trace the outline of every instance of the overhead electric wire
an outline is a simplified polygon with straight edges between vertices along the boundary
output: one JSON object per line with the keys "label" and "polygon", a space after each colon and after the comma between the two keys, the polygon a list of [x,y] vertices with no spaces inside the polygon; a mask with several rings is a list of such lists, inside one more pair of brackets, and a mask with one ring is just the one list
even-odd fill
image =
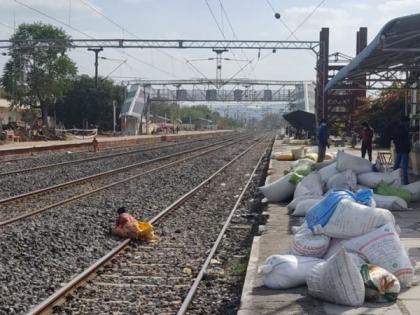
{"label": "overhead electric wire", "polygon": [[288,40],[291,36],[295,36],[294,35],[298,29],[306,23],[312,16],[323,3],[327,1],[325,0],[321,0],[319,4],[306,16],[298,26],[294,29],[286,40]]}
{"label": "overhead electric wire", "polygon": [[[288,36],[285,40],[286,41],[290,39],[292,37],[294,37],[294,39],[299,41],[299,39],[295,34],[298,29],[306,23],[306,22],[316,11],[326,0],[321,0],[321,1],[302,21],[296,28],[292,31],[288,25],[280,18],[280,21],[290,34]],[[263,58],[258,58],[256,65],[256,66],[262,61],[268,57],[272,55],[272,53],[269,53],[262,57]],[[266,2],[269,6],[272,9],[273,13],[278,13],[277,12],[269,0],[266,0]]]}
{"label": "overhead electric wire", "polygon": [[116,67],[107,75],[102,79],[104,80],[106,79],[117,70],[124,64],[128,61],[126,60],[124,60]]}
{"label": "overhead electric wire", "polygon": [[68,27],[77,32],[87,37],[94,39],[95,38],[86,33],[74,27],[67,23],[63,22],[52,16],[47,14],[46,13],[31,6],[25,3],[18,0],[14,0],[14,2],[15,2],[22,6],[26,7],[26,8],[38,13],[39,14],[52,20],[64,26]]}
{"label": "overhead electric wire", "polygon": [[[226,38],[225,34],[220,25],[208,1],[209,0],[204,0],[211,15],[214,21],[217,26],[217,27],[223,38],[224,39],[226,40]],[[237,58],[234,52],[232,50],[231,52],[235,59],[236,58]],[[239,69],[241,69],[241,65],[237,62],[236,63]]]}
{"label": "overhead electric wire", "polygon": [[270,7],[273,11],[275,14],[277,12],[269,0],[265,0],[266,2]]}
{"label": "overhead electric wire", "polygon": [[216,83],[214,82],[210,79],[204,74],[196,67],[186,59],[184,60],[193,67],[197,72],[198,73],[202,76],[211,84],[217,87]]}
{"label": "overhead electric wire", "polygon": [[[52,16],[45,13],[29,5],[18,0],[14,0],[14,3],[15,2],[33,11],[34,11],[43,16],[53,20],[62,25],[68,27],[73,30],[83,35],[92,39],[96,39],[94,37],[78,29],[67,23],[61,21]],[[138,58],[135,58],[127,53],[124,54],[131,56],[130,57],[146,65],[166,74],[168,74],[174,77],[177,77],[173,75],[164,70],[159,68],[144,61]],[[118,51],[120,52],[118,53],[124,53],[122,52]]]}
{"label": "overhead electric wire", "polygon": [[[108,21],[115,26],[119,28],[124,32],[130,35],[136,39],[137,39],[141,38],[136,34],[128,30],[123,26],[104,14],[90,3],[88,1],[84,0],[78,0],[81,2],[86,6],[104,18]],[[154,49],[157,51],[167,56],[172,60],[176,60],[184,65],[186,64],[180,59],[160,49]]]}
{"label": "overhead electric wire", "polygon": [[13,30],[15,29],[11,26],[7,24],[0,21],[0,25],[1,25],[6,28],[8,28]]}
{"label": "overhead electric wire", "polygon": [[[238,39],[238,37],[235,31],[230,19],[224,6],[222,2],[222,0],[219,0],[219,1],[222,11],[224,14],[228,23],[229,27],[231,30],[233,36],[237,41]],[[242,48],[241,50],[242,56],[249,60],[249,58],[248,56]],[[256,78],[255,71],[255,69],[252,63],[251,64],[252,73],[254,74],[254,78]]]}
{"label": "overhead electric wire", "polygon": [[227,84],[233,79],[240,73],[250,64],[252,63],[253,59],[251,60],[240,69],[232,76],[226,81],[225,81],[223,85],[226,85]]}
{"label": "overhead electric wire", "polygon": [[209,3],[208,4],[208,0],[204,0],[212,17],[214,21],[217,26],[217,27],[222,35],[222,36],[225,40],[226,38],[222,29]]}

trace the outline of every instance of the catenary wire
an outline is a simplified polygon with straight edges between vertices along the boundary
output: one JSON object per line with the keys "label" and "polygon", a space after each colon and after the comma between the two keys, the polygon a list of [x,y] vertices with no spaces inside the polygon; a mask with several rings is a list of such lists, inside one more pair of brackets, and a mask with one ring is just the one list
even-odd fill
{"label": "catenary wire", "polygon": [[[56,22],[73,30],[83,35],[92,39],[96,39],[94,37],[72,26],[67,23],[61,21],[52,16],[25,3],[18,0],[13,1],[43,16],[55,21]],[[134,59],[140,62],[145,65],[146,65],[166,74],[173,76],[173,75],[166,71],[148,63],[136,57],[137,58],[135,58],[127,53],[116,50],[120,53],[124,53]]]}

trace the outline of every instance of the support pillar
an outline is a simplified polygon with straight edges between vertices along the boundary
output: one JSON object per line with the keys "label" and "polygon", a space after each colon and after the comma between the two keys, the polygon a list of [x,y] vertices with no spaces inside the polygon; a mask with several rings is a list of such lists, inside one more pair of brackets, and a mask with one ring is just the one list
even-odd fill
{"label": "support pillar", "polygon": [[328,67],[329,45],[329,28],[322,28],[320,34],[320,48],[317,60],[317,73],[316,96],[316,102],[315,106],[316,110],[317,122],[318,122],[323,118],[328,119],[328,111],[327,102],[328,102],[326,93],[324,93],[324,88],[328,81]]}

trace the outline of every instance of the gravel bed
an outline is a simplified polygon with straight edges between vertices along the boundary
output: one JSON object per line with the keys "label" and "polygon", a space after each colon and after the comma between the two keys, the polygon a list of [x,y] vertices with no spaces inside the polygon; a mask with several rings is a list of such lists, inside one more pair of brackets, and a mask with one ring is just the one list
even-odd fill
{"label": "gravel bed", "polygon": [[261,201],[264,197],[258,189],[258,187],[263,185],[268,167],[270,155],[268,153],[260,166],[255,177],[236,212],[226,233],[220,245],[212,262],[207,270],[206,275],[200,284],[196,293],[188,309],[187,314],[191,315],[200,314],[209,314],[232,315],[237,314],[240,306],[243,284],[245,278],[253,237],[258,233],[258,225],[263,224],[265,218],[261,216],[263,207]]}
{"label": "gravel bed", "polygon": [[10,158],[6,156],[0,158],[0,163],[6,163],[7,167],[9,171],[47,165],[57,163],[77,160],[78,159],[94,157],[99,156],[103,156],[111,154],[145,148],[150,148],[162,145],[163,143],[155,144],[137,145],[129,146],[118,148],[108,148],[102,149],[97,152],[93,152],[88,150],[84,151],[78,151],[72,152],[71,150],[67,151],[51,151],[35,153],[33,156],[21,157],[17,157],[16,159]]}
{"label": "gravel bed", "polygon": [[137,175],[164,165],[210,150],[219,148],[227,144],[217,146],[197,151],[193,153],[189,153],[176,157],[169,158],[162,161],[158,161],[114,174],[71,185],[56,189],[56,190],[30,196],[23,199],[14,200],[0,205],[0,222],[5,221],[24,214],[29,213],[75,196],[105,186],[132,176]]}
{"label": "gravel bed", "polygon": [[110,158],[103,160],[91,161],[79,164],[72,164],[59,167],[53,167],[50,169],[45,169],[16,175],[4,176],[0,179],[0,186],[2,189],[0,192],[0,198],[4,198],[51,186],[57,184],[99,173],[120,167],[163,156],[210,144],[221,140],[210,139],[205,141],[195,142],[183,144],[181,143],[177,146],[165,148],[165,147],[154,150],[136,153]]}
{"label": "gravel bed", "polygon": [[174,314],[179,308],[193,281],[217,236],[224,221],[227,217],[255,164],[261,154],[264,144],[260,144],[250,152],[189,200],[157,226],[156,231],[160,238],[159,243],[152,246],[139,243],[134,243],[119,257],[86,286],[78,291],[77,296],[61,307],[56,308],[55,312],[59,314],[94,313],[108,314],[112,313],[135,314]]}
{"label": "gravel bed", "polygon": [[0,258],[0,279],[3,284],[0,288],[0,314],[12,314],[24,312],[54,292],[61,284],[66,282],[118,244],[120,240],[110,235],[109,230],[115,218],[115,208],[124,205],[138,218],[150,218],[158,212],[206,178],[249,144],[249,140],[225,149],[181,164],[173,168],[169,168],[99,193],[71,204],[65,205],[32,218],[2,228],[0,232],[0,244],[2,251]]}
{"label": "gravel bed", "polygon": [[43,153],[42,152],[30,157],[19,157],[15,160],[4,157],[0,157],[0,163],[6,163],[4,164],[7,168],[7,171],[11,171],[58,163],[65,162],[94,157],[99,157],[136,150],[151,149],[174,144],[188,143],[194,141],[204,141],[223,137],[215,137],[213,138],[190,140],[176,141],[169,143],[165,142],[150,144],[133,145],[113,148],[104,148],[97,152],[85,151],[71,152],[73,151],[59,152],[52,151]]}

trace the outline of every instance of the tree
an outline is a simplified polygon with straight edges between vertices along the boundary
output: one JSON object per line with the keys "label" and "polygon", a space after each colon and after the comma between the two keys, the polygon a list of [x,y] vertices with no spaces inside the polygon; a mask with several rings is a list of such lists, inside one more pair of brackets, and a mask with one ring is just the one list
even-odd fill
{"label": "tree", "polygon": [[67,127],[72,127],[85,128],[87,123],[94,125],[103,130],[112,130],[113,126],[113,101],[116,101],[116,114],[118,118],[123,99],[123,86],[115,85],[112,80],[101,79],[99,86],[95,89],[95,79],[85,75],[76,78],[72,84],[67,94],[57,102],[56,107],[57,120],[63,123]]}
{"label": "tree", "polygon": [[[71,82],[77,73],[77,68],[71,59],[66,55],[69,45],[69,38],[63,30],[52,25],[37,22],[30,24],[21,24],[10,39],[14,43],[8,52],[10,59],[4,66],[2,84],[13,106],[22,105],[29,106],[33,108],[40,108],[44,125],[48,123],[47,118],[49,109],[64,95],[71,85]],[[57,42],[45,42],[44,39],[52,39]]]}
{"label": "tree", "polygon": [[361,124],[364,122],[368,122],[369,124],[379,136],[376,140],[376,143],[381,147],[389,147],[391,139],[392,132],[394,128],[398,123],[404,114],[404,106],[405,98],[403,89],[398,89],[398,86],[394,86],[387,89],[384,89],[377,98],[367,100],[366,104],[355,113],[354,119],[356,128],[361,130],[362,128]]}

